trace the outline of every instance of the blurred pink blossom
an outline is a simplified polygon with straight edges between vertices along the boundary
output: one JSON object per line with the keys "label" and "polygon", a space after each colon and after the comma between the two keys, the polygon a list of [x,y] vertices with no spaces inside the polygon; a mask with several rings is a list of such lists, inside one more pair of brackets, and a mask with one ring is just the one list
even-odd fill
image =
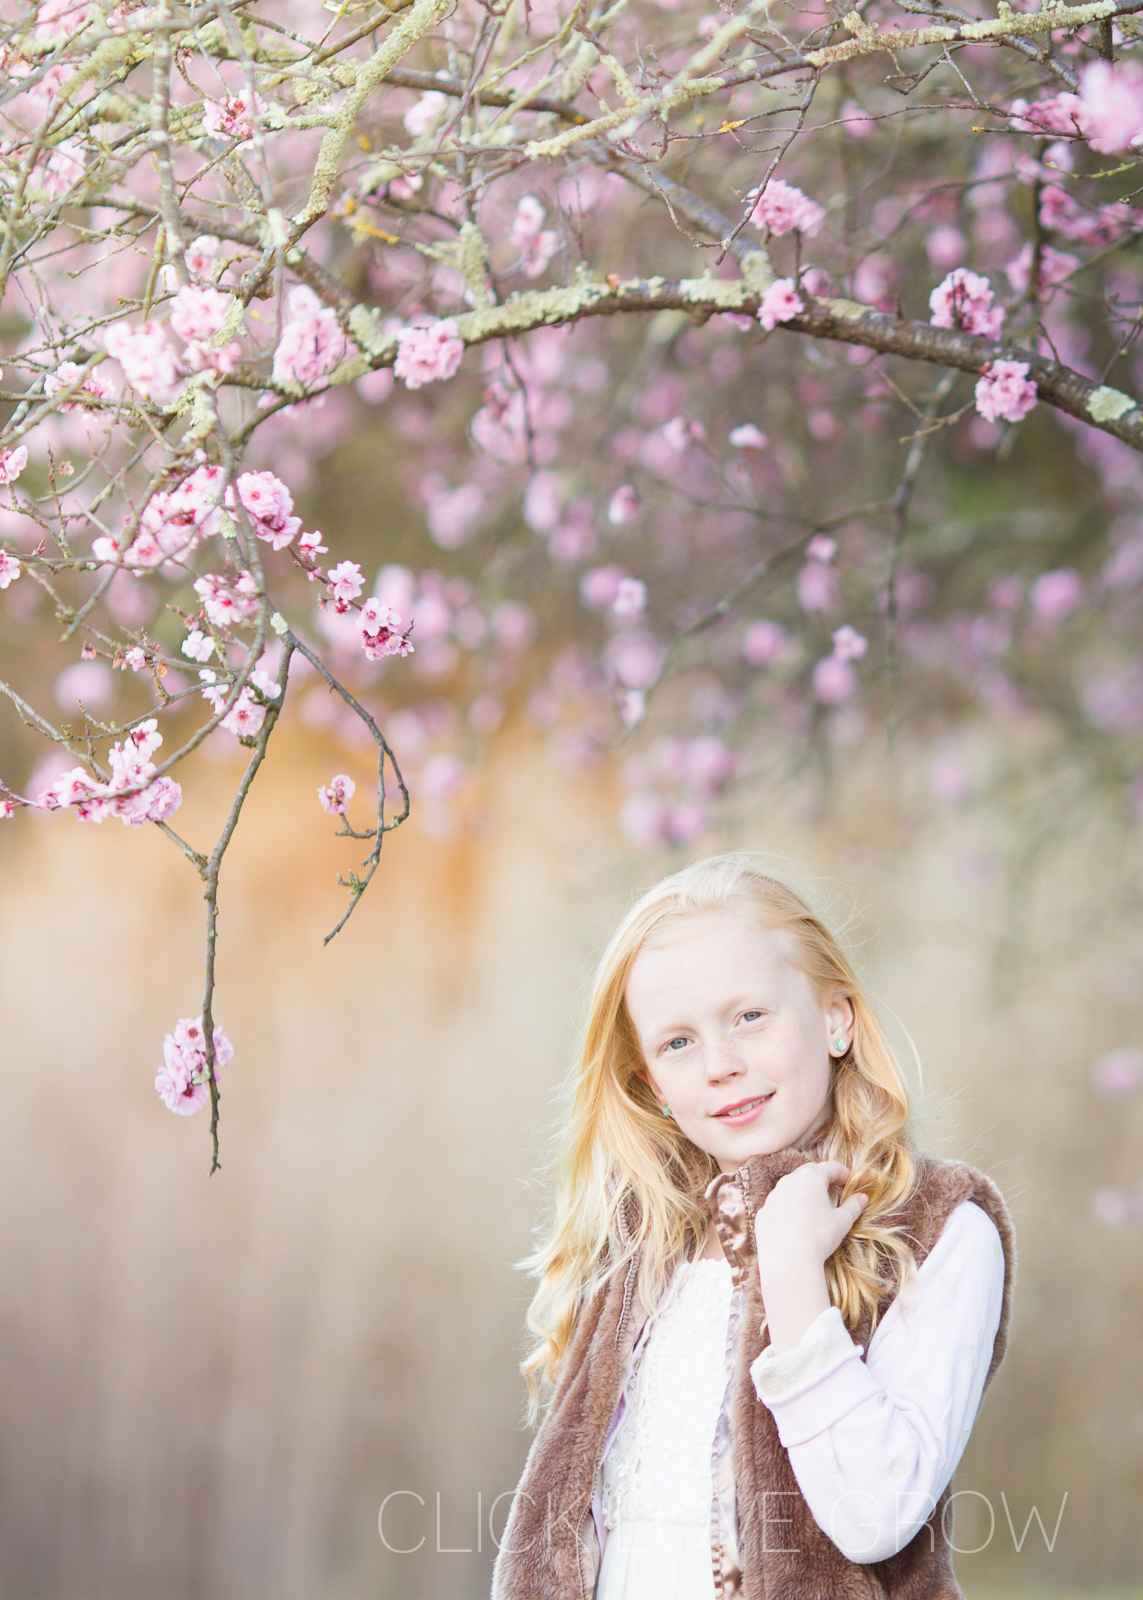
{"label": "blurred pink blossom", "polygon": [[346,774],[334,775],[329,787],[319,787],[317,793],[322,807],[331,814],[346,814],[349,802],[356,790],[356,782]]}
{"label": "blurred pink blossom", "polygon": [[663,845],[667,839],[668,809],[666,803],[660,795],[652,790],[642,790],[629,794],[620,807],[618,815],[618,825],[625,837],[640,848],[649,849]]}
{"label": "blurred pink blossom", "polygon": [[747,423],[734,428],[729,435],[729,443],[733,448],[746,450],[761,450],[766,448],[769,442],[767,437],[755,424]]}
{"label": "blurred pink blossom", "polygon": [[609,502],[607,516],[610,523],[614,525],[622,525],[632,521],[637,516],[640,509],[640,502],[636,490],[630,485],[621,485],[612,495]]}
{"label": "blurred pink blossom", "polygon": [[[51,397],[76,383],[83,373],[83,366],[71,361],[61,363],[54,373],[48,374],[44,380],[44,394]],[[97,368],[93,368],[83,380],[78,393],[102,400],[113,398],[113,387]],[[59,405],[58,410],[64,414],[83,409],[80,401],[67,401]]]}
{"label": "blurred pink blossom", "polygon": [[194,239],[184,255],[184,264],[192,278],[200,279],[212,273],[216,265],[219,248],[219,239],[209,235],[200,235]]}
{"label": "blurred pink blossom", "polygon": [[401,328],[397,336],[399,349],[392,370],[412,390],[429,382],[447,379],[453,376],[459,368],[464,352],[464,344],[458,335],[457,324],[451,319],[442,319],[425,326]]}
{"label": "blurred pink blossom", "polygon": [[[1058,251],[1049,246],[1042,246],[1040,259],[1039,288],[1055,286],[1071,275],[1081,265],[1078,258],[1065,252]],[[1018,294],[1026,293],[1030,285],[1034,248],[1031,241],[1026,241],[1019,253],[1004,269],[1013,290]]]}
{"label": "blurred pink blossom", "polygon": [[62,671],[56,679],[55,696],[57,704],[66,711],[78,711],[82,709],[97,713],[107,709],[112,703],[115,694],[113,674],[104,663],[95,661],[80,661]]}
{"label": "blurred pink blossom", "polygon": [[803,611],[812,614],[834,610],[839,600],[840,581],[835,568],[820,561],[809,560],[798,572],[795,584],[798,601]]}
{"label": "blurred pink blossom", "polygon": [[665,648],[651,635],[638,633],[621,636],[612,641],[607,650],[607,663],[625,689],[646,690],[656,681],[665,657]]}
{"label": "blurred pink blossom", "polygon": [[834,653],[838,660],[845,662],[863,659],[868,649],[868,640],[849,625],[844,625],[832,633]]}
{"label": "blurred pink blossom", "polygon": [[22,446],[12,450],[0,451],[0,485],[6,485],[16,481],[27,466],[28,452],[26,447]]}
{"label": "blurred pink blossom", "polygon": [[166,340],[165,330],[158,322],[150,321],[136,327],[124,322],[115,323],[106,329],[103,338],[104,346],[110,356],[119,363],[129,384],[141,395],[160,406],[168,405],[177,393],[181,380],[175,354]]}
{"label": "blurred pink blossom", "polygon": [[812,677],[814,694],[820,700],[827,703],[841,702],[852,698],[857,694],[858,682],[852,667],[834,654],[820,659],[815,666]]}
{"label": "blurred pink blossom", "polygon": [[588,569],[581,578],[578,591],[581,602],[587,609],[594,611],[608,610],[615,602],[620,586],[628,576],[622,568],[612,565]]}
{"label": "blurred pink blossom", "polygon": [[778,657],[786,647],[790,637],[788,630],[780,624],[769,620],[758,620],[748,625],[742,640],[742,655],[749,664],[756,667],[766,667]]}
{"label": "blurred pink blossom", "polygon": [[1013,101],[1010,107],[1013,127],[1025,132],[1069,134],[1074,135],[1077,131],[1081,110],[1080,96],[1065,92],[1050,98],[1030,103],[1021,98]]}
{"label": "blurred pink blossom", "polygon": [[763,294],[757,314],[758,320],[767,331],[771,331],[780,323],[787,322],[804,311],[804,303],[796,292],[792,277],[775,280]]}
{"label": "blurred pink blossom", "polygon": [[558,247],[558,236],[554,230],[544,230],[545,209],[534,195],[526,195],[519,201],[510,236],[510,243],[521,255],[521,269],[528,278],[538,277],[547,268]]}
{"label": "blurred pink blossom", "polygon": [[1102,60],[1088,62],[1081,72],[1078,117],[1082,131],[1094,150],[1109,154],[1132,147],[1143,132],[1143,66],[1134,60],[1112,63]]}
{"label": "blurred pink blossom", "polygon": [[1143,1221],[1143,1184],[1135,1188],[1116,1186],[1107,1186],[1094,1193],[1091,1202],[1091,1215],[1096,1222],[1106,1226],[1118,1226],[1137,1221]]}
{"label": "blurred pink blossom", "polygon": [[304,284],[291,287],[286,297],[287,314],[280,341],[274,353],[272,375],[275,382],[285,385],[296,384],[307,388],[334,369],[347,355],[348,344],[334,310],[322,304],[315,292]]}
{"label": "blurred pink blossom", "polygon": [[615,615],[624,617],[641,615],[645,610],[647,596],[646,585],[640,580],[625,575],[619,582],[612,605],[612,609]]}
{"label": "blurred pink blossom", "polygon": [[968,249],[967,240],[960,229],[950,225],[941,225],[931,231],[927,236],[925,242],[925,250],[931,264],[936,270],[946,270],[957,266],[963,262]]}
{"label": "blurred pink blossom", "polygon": [[21,565],[19,559],[5,551],[0,549],[0,590],[5,590],[21,576]]}
{"label": "blurred pink blossom", "polygon": [[781,236],[791,231],[797,230],[810,237],[820,228],[826,214],[823,207],[810,199],[798,188],[780,179],[772,179],[758,200],[750,216],[751,223],[758,228],[767,230],[774,236]]}
{"label": "blurred pink blossom", "polygon": [[443,549],[455,549],[467,542],[479,526],[484,509],[485,497],[479,486],[473,483],[465,483],[452,490],[439,475],[434,474],[422,481],[421,488],[425,495],[427,527],[434,542]]}
{"label": "blurred pink blossom", "polygon": [[1083,602],[1085,595],[1083,580],[1073,569],[1061,568],[1043,574],[1033,583],[1029,598],[1031,610],[1040,620],[1053,622],[1061,620],[1072,614]]}
{"label": "blurred pink blossom", "polygon": [[199,370],[207,366],[224,374],[230,372],[241,356],[241,345],[235,341],[221,347],[213,345],[212,340],[222,327],[235,302],[234,297],[212,287],[182,286],[171,302],[170,325],[174,332],[186,342],[185,360],[192,369]]}
{"label": "blurred pink blossom", "polygon": [[493,610],[490,620],[493,636],[504,649],[513,652],[522,651],[530,645],[536,633],[536,619],[529,607],[517,601],[504,601]]}
{"label": "blurred pink blossom", "polygon": [[1029,364],[1020,362],[998,360],[987,365],[975,387],[975,405],[980,415],[989,421],[1006,420],[1017,423],[1033,409],[1037,401],[1036,385],[1029,377]]}
{"label": "blurred pink blossom", "polygon": [[669,448],[678,455],[684,452],[692,442],[702,442],[706,437],[705,427],[700,423],[680,415],[673,418],[662,426],[662,435]]}
{"label": "blurred pink blossom", "polygon": [[1102,1099],[1113,1102],[1124,1100],[1135,1094],[1143,1085],[1143,1052],[1137,1049],[1125,1047],[1107,1052],[1096,1059],[1091,1068],[1091,1081],[1096,1094]]}

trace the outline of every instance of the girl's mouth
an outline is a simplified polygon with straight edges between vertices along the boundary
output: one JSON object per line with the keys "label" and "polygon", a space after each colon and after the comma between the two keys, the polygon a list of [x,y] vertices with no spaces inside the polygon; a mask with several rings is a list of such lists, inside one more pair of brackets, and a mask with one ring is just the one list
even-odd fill
{"label": "girl's mouth", "polygon": [[742,1125],[751,1121],[759,1114],[762,1108],[773,1096],[773,1090],[770,1094],[755,1097],[728,1107],[715,1114],[717,1119],[735,1125]]}

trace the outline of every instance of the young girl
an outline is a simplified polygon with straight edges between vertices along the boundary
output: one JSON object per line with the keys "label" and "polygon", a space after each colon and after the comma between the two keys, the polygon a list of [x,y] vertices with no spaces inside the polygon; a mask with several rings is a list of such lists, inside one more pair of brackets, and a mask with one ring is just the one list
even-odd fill
{"label": "young girl", "polygon": [[556,1212],[550,1237],[530,1263],[540,1281],[528,1321],[539,1342],[524,1366],[533,1397],[552,1392],[512,1504],[492,1582],[496,1600],[958,1600],[950,1553],[953,1508],[950,1485],[985,1389],[1006,1348],[1016,1257],[1011,1218],[994,1182],[967,1164],[925,1157],[907,1141],[908,1087],[870,1002],[826,920],[761,858],[736,852],[677,872],[641,898],[619,926],[600,963],[556,1168]]}

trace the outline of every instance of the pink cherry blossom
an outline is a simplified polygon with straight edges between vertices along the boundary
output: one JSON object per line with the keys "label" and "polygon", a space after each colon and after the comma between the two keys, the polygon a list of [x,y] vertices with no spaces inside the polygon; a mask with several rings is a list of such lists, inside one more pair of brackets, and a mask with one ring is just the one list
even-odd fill
{"label": "pink cherry blossom", "polygon": [[174,399],[181,381],[176,358],[166,339],[165,330],[158,322],[150,321],[135,327],[123,321],[112,325],[104,332],[104,345],[109,355],[119,363],[129,384],[140,394],[160,406],[166,406]]}
{"label": "pink cherry blossom", "polygon": [[662,436],[671,451],[677,454],[684,452],[692,442],[702,442],[706,437],[705,427],[699,422],[677,415],[662,426]]}
{"label": "pink cherry blossom", "polygon": [[255,119],[264,116],[268,109],[266,102],[246,85],[235,95],[219,101],[206,100],[203,105],[203,131],[210,135],[244,141],[253,137]]}
{"label": "pink cherry blossom", "polygon": [[[48,374],[44,380],[44,393],[51,398],[81,379],[84,369],[77,362],[62,362],[54,373]],[[114,397],[114,388],[101,373],[98,368],[93,368],[83,379],[78,392],[98,400],[108,400]],[[68,413],[83,409],[81,401],[68,401],[60,404],[57,408],[61,413]]]}
{"label": "pink cherry blossom", "polygon": [[796,594],[802,610],[810,614],[827,612],[835,609],[838,602],[840,585],[838,575],[834,568],[822,562],[810,560],[801,568],[795,581]]}
{"label": "pink cherry blossom", "polygon": [[622,485],[611,495],[607,512],[608,521],[613,525],[619,526],[633,521],[640,511],[640,500],[634,487],[630,485]]}
{"label": "pink cherry blossom", "polygon": [[634,729],[643,719],[646,713],[647,701],[645,692],[641,690],[630,690],[619,696],[617,708],[620,719],[628,729]]}
{"label": "pink cherry blossom", "polygon": [[0,798],[0,820],[7,820],[13,817],[17,808],[15,804],[12,800],[4,798]]}
{"label": "pink cherry blossom", "polygon": [[811,200],[799,189],[780,179],[772,179],[757,202],[751,214],[750,221],[756,227],[767,230],[772,236],[780,236],[795,230],[811,237],[820,227],[825,217],[824,207]]}
{"label": "pink cherry blossom", "polygon": [[1007,420],[1013,422],[1019,421],[1033,409],[1037,400],[1036,384],[1028,378],[1030,369],[1027,363],[1000,360],[988,364],[975,387],[975,402],[978,413],[988,421]]}
{"label": "pink cherry blossom", "polygon": [[629,577],[622,568],[614,565],[588,569],[583,575],[579,585],[579,595],[581,602],[589,611],[605,611],[614,605],[621,584]]}
{"label": "pink cherry blossom", "polygon": [[[163,1063],[158,1070],[155,1080],[155,1087],[167,1108],[181,1115],[191,1115],[208,1103],[210,1074],[206,1054],[206,1043],[202,1017],[179,1019],[173,1033],[165,1035],[163,1045]],[[233,1048],[220,1028],[216,1027],[212,1033],[215,1075],[233,1059]]]}
{"label": "pink cherry blossom", "polygon": [[21,576],[21,565],[19,560],[8,552],[0,548],[0,590],[5,590]]}
{"label": "pink cherry blossom", "polygon": [[965,235],[957,228],[950,225],[942,225],[930,232],[925,241],[925,250],[931,264],[937,270],[952,268],[963,262],[968,247]]}
{"label": "pink cherry blossom", "polygon": [[616,616],[638,616],[645,610],[647,594],[646,585],[640,580],[625,576],[619,582],[611,608]]}
{"label": "pink cherry blossom", "polygon": [[215,270],[219,248],[219,239],[208,235],[200,235],[194,239],[184,255],[184,264],[192,277],[198,279],[205,278]]}
{"label": "pink cherry blossom", "polygon": [[138,672],[146,669],[148,664],[146,652],[140,647],[136,646],[127,650],[123,657],[123,667]]}
{"label": "pink cherry blossom", "polygon": [[426,521],[430,535],[435,543],[443,549],[455,549],[468,542],[480,524],[485,505],[484,493],[477,484],[465,483],[452,490],[440,475],[432,474],[422,481],[421,487],[426,500]]}
{"label": "pink cherry blossom", "polygon": [[458,334],[457,325],[453,319],[442,319],[428,325],[402,328],[397,335],[398,351],[394,364],[394,373],[412,390],[430,382],[451,378],[459,368],[464,352],[464,345]]}
{"label": "pink cherry blossom", "polygon": [[[202,539],[219,532],[219,519],[225,476],[219,465],[203,464],[195,469],[174,491],[157,491],[145,507],[134,540],[123,556],[123,565],[132,570],[139,571],[161,566],[168,560],[187,560]],[[117,558],[120,548],[115,540],[101,535],[92,542],[92,552],[100,560],[111,561]]]}
{"label": "pink cherry blossom", "polygon": [[[298,554],[304,561],[311,564],[315,563],[318,555],[328,551],[328,547],[321,543],[322,534],[316,530],[311,532],[303,532],[298,536],[295,547]],[[317,575],[312,573],[308,575],[312,579]]]}
{"label": "pink cherry blossom", "polygon": [[327,586],[329,593],[336,603],[338,612],[348,610],[348,602],[354,600],[363,592],[364,580],[361,567],[356,563],[345,560],[327,572]]}
{"label": "pink cherry blossom", "polygon": [[301,528],[301,519],[293,515],[293,499],[286,485],[270,471],[245,472],[238,477],[236,486],[239,499],[250,517],[252,527],[257,537],[269,543],[276,550],[284,548],[294,540]]}
{"label": "pink cherry blossom", "polygon": [[796,292],[792,277],[775,280],[764,293],[757,314],[758,320],[767,331],[772,331],[776,325],[790,320],[805,310],[804,303]]}
{"label": "pink cherry blossom", "polygon": [[181,648],[182,654],[190,659],[200,663],[207,661],[213,653],[215,648],[213,639],[198,629],[193,629],[182,642]]}
{"label": "pink cherry blossom", "polygon": [[404,114],[403,123],[406,129],[415,140],[423,137],[446,111],[450,103],[450,97],[440,91],[429,90]]}
{"label": "pink cherry blossom", "polygon": [[1083,581],[1078,572],[1068,568],[1061,568],[1042,574],[1033,584],[1028,598],[1032,612],[1041,620],[1051,622],[1062,620],[1073,613],[1083,603],[1085,596]]}
{"label": "pink cherry blossom", "polygon": [[1102,1099],[1113,1102],[1127,1099],[1143,1086],[1143,1053],[1133,1048],[1118,1048],[1098,1057],[1091,1067],[1091,1079],[1094,1090]]}
{"label": "pink cherry blossom", "polygon": [[606,664],[624,688],[645,691],[655,683],[662,668],[666,653],[664,646],[650,634],[635,633],[621,636],[613,640],[606,653]]}
{"label": "pink cherry blossom", "polygon": [[1080,123],[1081,109],[1081,97],[1066,92],[1030,104],[1021,98],[1013,101],[1010,108],[1013,126],[1023,131],[1039,133],[1043,132],[1074,135]]}
{"label": "pink cherry blossom", "polygon": [[234,297],[212,287],[182,286],[171,302],[170,325],[174,332],[186,342],[185,361],[195,371],[208,366],[222,373],[229,373],[241,357],[241,345],[235,340],[222,347],[212,343],[235,303]]}
{"label": "pink cherry blossom", "polygon": [[46,197],[56,198],[65,195],[76,185],[81,182],[85,174],[84,147],[77,139],[65,139],[53,148],[44,165],[38,171],[39,188]]}
{"label": "pink cherry blossom", "polygon": [[1143,131],[1143,66],[1133,60],[1111,63],[1101,59],[1089,63],[1081,70],[1078,118],[1082,131],[1094,150],[1110,154],[1133,146]]}
{"label": "pink cherry blossom", "polygon": [[[1040,253],[1039,288],[1055,286],[1071,275],[1080,265],[1079,258],[1043,245]],[[1030,286],[1034,247],[1031,241],[1027,241],[1014,259],[1007,264],[1004,270],[1014,291],[1018,294],[1025,294]]]}
{"label": "pink cherry blossom", "polygon": [[958,267],[947,276],[930,294],[931,324],[938,327],[963,329],[967,332],[993,338],[999,337],[1005,313],[1002,307],[993,307],[994,293],[987,279],[963,267]]}
{"label": "pink cherry blossom", "polygon": [[828,535],[818,534],[813,537],[807,545],[806,550],[807,559],[827,564],[832,562],[837,553],[837,541]]}
{"label": "pink cherry blossom", "polygon": [[267,709],[256,701],[250,691],[249,686],[244,686],[230,709],[221,721],[221,727],[241,738],[252,738],[262,729]]}
{"label": "pink cherry blossom", "polygon": [[845,662],[863,659],[868,651],[868,640],[849,625],[844,625],[832,633],[834,653],[838,660]]}
{"label": "pink cherry blossom", "polygon": [[371,660],[379,660],[391,655],[405,656],[413,652],[413,645],[401,632],[401,618],[392,608],[371,597],[362,604],[358,618],[362,647],[367,658]]}
{"label": "pink cherry blossom", "polygon": [[790,636],[788,630],[779,623],[762,619],[749,624],[743,636],[741,653],[748,664],[759,668],[766,667],[778,657],[787,646]]}
{"label": "pink cherry blossom", "polygon": [[767,437],[755,424],[747,423],[734,428],[729,435],[729,443],[733,448],[745,450],[761,450],[766,448],[769,442]]}
{"label": "pink cherry blossom", "polygon": [[328,787],[319,787],[317,791],[320,803],[328,813],[344,815],[347,811],[349,802],[356,790],[356,782],[346,774],[335,775]]}
{"label": "pink cherry blossom", "polygon": [[315,292],[307,286],[299,285],[290,289],[286,297],[287,315],[280,341],[275,351],[272,372],[274,381],[285,386],[293,384],[309,387],[330,372],[345,358],[349,347],[334,310],[322,304]]}
{"label": "pink cherry blossom", "polygon": [[708,796],[721,790],[734,774],[738,765],[738,758],[719,737],[707,735],[690,741],[683,754],[682,777],[693,794]]}
{"label": "pink cherry blossom", "polygon": [[814,695],[824,703],[838,703],[852,698],[857,694],[858,685],[856,675],[848,662],[835,655],[830,655],[819,660],[815,666],[812,677]]}
{"label": "pink cherry blossom", "polygon": [[12,450],[0,451],[0,485],[6,485],[17,480],[26,467],[28,459],[27,447],[21,446]]}
{"label": "pink cherry blossom", "polygon": [[526,195],[519,201],[510,236],[510,243],[521,255],[521,269],[528,278],[537,277],[546,269],[557,249],[558,237],[555,231],[542,229],[547,212],[535,196]]}
{"label": "pink cherry blossom", "polygon": [[207,616],[217,627],[226,628],[251,620],[258,613],[257,585],[251,574],[243,571],[232,581],[217,574],[206,574],[195,582],[194,589],[203,602]]}

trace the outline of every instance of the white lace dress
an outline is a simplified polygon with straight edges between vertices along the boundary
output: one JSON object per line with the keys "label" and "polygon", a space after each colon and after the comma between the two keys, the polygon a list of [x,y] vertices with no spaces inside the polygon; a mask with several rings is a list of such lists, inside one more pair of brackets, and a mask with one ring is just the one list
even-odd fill
{"label": "white lace dress", "polygon": [[727,1261],[703,1259],[681,1268],[679,1286],[651,1331],[629,1388],[628,1409],[599,1469],[607,1533],[596,1600],[712,1600],[715,1594],[711,1552],[712,1458],[717,1423],[727,1381],[726,1342],[732,1291],[731,1271]]}

